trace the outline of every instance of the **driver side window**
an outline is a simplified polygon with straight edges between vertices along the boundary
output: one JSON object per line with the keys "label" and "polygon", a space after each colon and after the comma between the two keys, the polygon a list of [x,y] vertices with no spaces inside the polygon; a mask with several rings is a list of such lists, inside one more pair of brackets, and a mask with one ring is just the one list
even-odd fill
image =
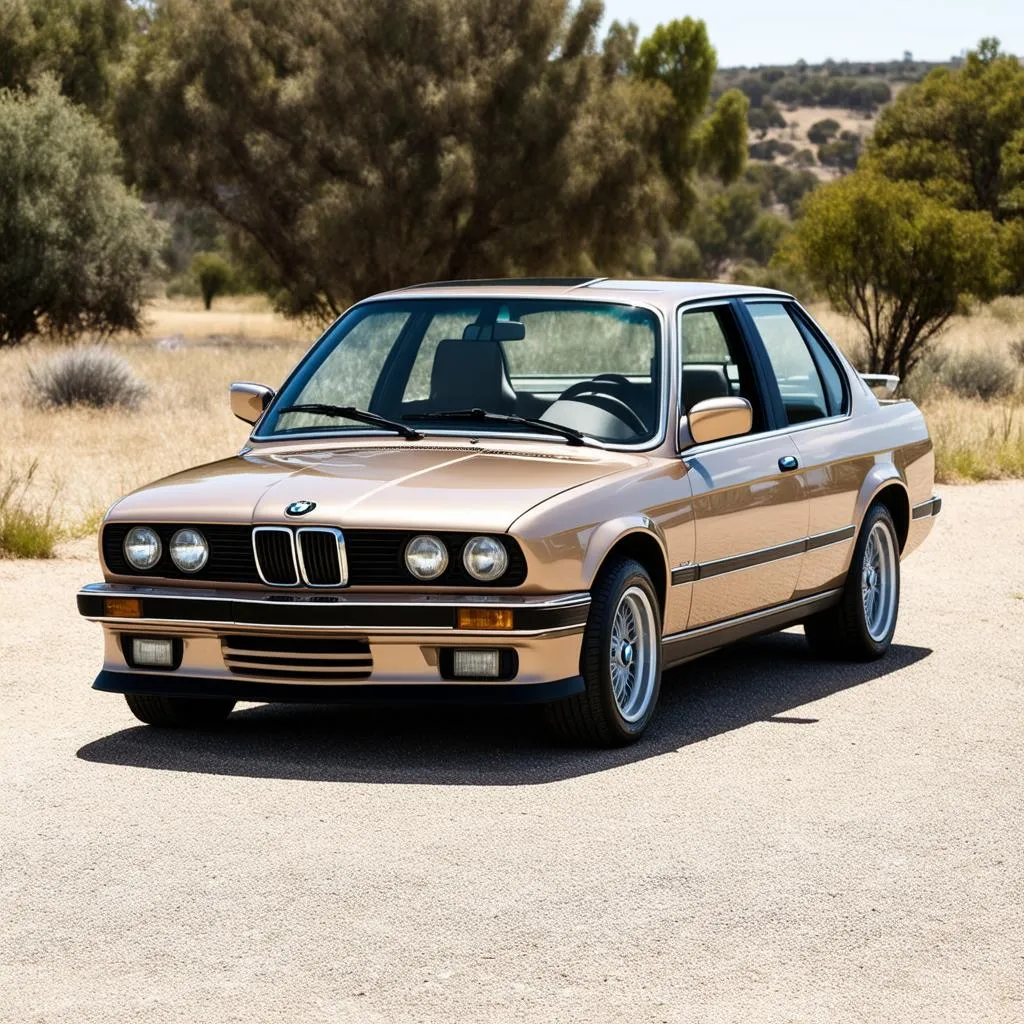
{"label": "driver side window", "polygon": [[753,374],[733,310],[728,304],[721,304],[709,308],[685,310],[680,318],[680,345],[682,356],[681,378],[683,411],[688,414],[693,405],[708,398],[741,397],[749,401],[753,409],[753,431],[764,430],[763,419]]}

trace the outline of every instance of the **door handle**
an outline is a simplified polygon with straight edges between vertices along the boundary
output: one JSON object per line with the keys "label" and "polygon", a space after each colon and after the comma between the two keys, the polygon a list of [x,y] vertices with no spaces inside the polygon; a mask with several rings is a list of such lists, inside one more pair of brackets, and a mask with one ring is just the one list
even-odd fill
{"label": "door handle", "polygon": [[797,457],[792,455],[787,455],[779,458],[778,463],[779,469],[784,472],[792,471],[798,468],[799,464]]}

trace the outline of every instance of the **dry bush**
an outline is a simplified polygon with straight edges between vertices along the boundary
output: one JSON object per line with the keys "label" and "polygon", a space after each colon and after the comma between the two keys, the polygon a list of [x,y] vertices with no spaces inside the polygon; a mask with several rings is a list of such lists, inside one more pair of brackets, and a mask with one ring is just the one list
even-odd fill
{"label": "dry bush", "polygon": [[961,353],[945,361],[940,372],[941,381],[954,393],[965,398],[979,398],[986,402],[1013,394],[1017,384],[1017,370],[1003,353],[982,350],[971,353]]}
{"label": "dry bush", "polygon": [[948,397],[926,407],[924,411],[934,443],[936,479],[942,483],[972,482],[993,479],[1024,477],[1024,408],[1018,402],[1002,403],[986,403],[979,400]]}
{"label": "dry bush", "polygon": [[1024,367],[1024,337],[1011,341],[1009,345],[1009,351],[1012,358],[1022,367]]}
{"label": "dry bush", "polygon": [[93,346],[73,349],[55,356],[37,368],[28,370],[27,389],[33,403],[45,408],[59,408],[83,406],[99,409],[118,407],[128,410],[135,410],[148,391],[147,387],[136,377],[126,361],[106,347]]}

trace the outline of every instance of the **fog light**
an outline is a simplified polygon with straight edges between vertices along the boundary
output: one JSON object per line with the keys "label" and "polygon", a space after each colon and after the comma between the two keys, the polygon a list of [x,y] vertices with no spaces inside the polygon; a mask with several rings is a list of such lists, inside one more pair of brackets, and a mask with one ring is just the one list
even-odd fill
{"label": "fog light", "polygon": [[173,666],[174,660],[173,641],[168,639],[132,638],[132,662],[137,666],[157,667],[168,668]]}
{"label": "fog light", "polygon": [[500,659],[498,650],[458,649],[453,652],[453,675],[458,678],[497,678],[500,674]]}

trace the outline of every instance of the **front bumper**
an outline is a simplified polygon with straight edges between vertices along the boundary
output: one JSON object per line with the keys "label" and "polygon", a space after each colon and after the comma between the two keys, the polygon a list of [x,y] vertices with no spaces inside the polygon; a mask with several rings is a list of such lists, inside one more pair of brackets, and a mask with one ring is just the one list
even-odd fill
{"label": "front bumper", "polygon": [[[587,592],[553,595],[439,594],[292,594],[104,584],[92,584],[78,593],[79,613],[104,627],[105,660],[93,688],[110,692],[195,696],[222,696],[255,701],[434,701],[439,700],[516,702],[554,700],[582,690],[579,674],[580,648],[590,600]],[[511,652],[511,671],[500,679],[449,678],[445,658],[453,649],[482,648]],[[126,653],[130,637],[171,637],[178,640],[179,662],[174,669],[133,668]],[[458,629],[458,611],[466,609],[510,609],[512,629]],[[108,614],[110,599],[136,598],[142,606],[139,618]]]}

